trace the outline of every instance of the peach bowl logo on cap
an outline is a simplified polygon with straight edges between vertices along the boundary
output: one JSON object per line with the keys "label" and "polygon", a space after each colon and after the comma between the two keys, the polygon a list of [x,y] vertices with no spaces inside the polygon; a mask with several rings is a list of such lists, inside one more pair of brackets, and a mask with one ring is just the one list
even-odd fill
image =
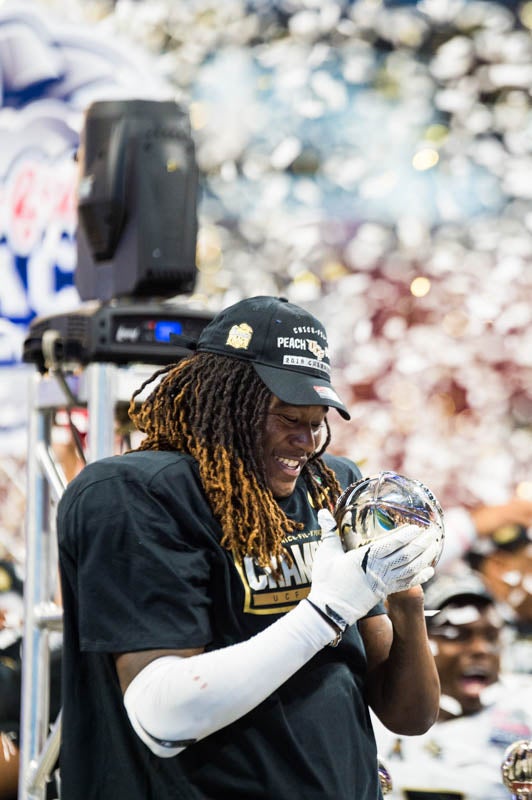
{"label": "peach bowl logo on cap", "polygon": [[227,345],[236,349],[247,349],[251,341],[253,333],[253,328],[246,323],[240,323],[242,324],[232,326],[227,337],[226,344]]}

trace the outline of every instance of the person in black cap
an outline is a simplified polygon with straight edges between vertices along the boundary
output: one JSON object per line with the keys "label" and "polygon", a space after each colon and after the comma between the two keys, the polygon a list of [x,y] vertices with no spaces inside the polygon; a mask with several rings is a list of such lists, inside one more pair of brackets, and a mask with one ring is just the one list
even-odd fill
{"label": "person in black cap", "polygon": [[393,788],[390,799],[413,800],[508,800],[508,791],[502,782],[501,767],[506,749],[517,741],[532,737],[532,678],[528,675],[511,674],[504,666],[505,621],[498,603],[479,574],[464,567],[451,574],[439,574],[424,586],[425,608],[437,612],[427,617],[427,628],[441,684],[440,709],[437,722],[425,735],[404,737],[387,730],[379,720],[373,720],[379,753],[389,772]]}
{"label": "person in black cap", "polygon": [[331,437],[326,414],[333,407],[347,420],[350,414],[331,383],[328,343],[323,325],[305,310],[280,298],[255,296],[221,311],[201,333],[194,354],[155,373],[158,381],[145,401],[135,402],[146,383],[133,396],[129,414],[144,437],[136,450],[91,463],[69,484],[59,504],[57,522],[64,617],[63,714],[60,762],[62,793],[70,800],[160,800],[183,798],[375,800],[381,796],[375,743],[367,703],[390,727],[406,734],[427,730],[438,712],[439,685],[424,622],[422,583],[433,575],[434,546],[432,532],[407,525],[394,537],[344,553],[331,511],[342,490],[361,476],[354,462],[325,453]]}

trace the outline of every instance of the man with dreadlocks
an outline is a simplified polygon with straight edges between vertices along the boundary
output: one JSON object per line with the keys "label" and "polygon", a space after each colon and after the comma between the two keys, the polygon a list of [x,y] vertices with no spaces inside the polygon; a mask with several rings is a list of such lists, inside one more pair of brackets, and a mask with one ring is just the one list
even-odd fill
{"label": "man with dreadlocks", "polygon": [[219,313],[203,330],[193,354],[153,376],[159,378],[149,397],[139,405],[134,395],[129,413],[144,437],[138,449],[89,464],[68,486],[59,505],[57,519],[64,612],[63,719],[60,762],[62,793],[69,800],[225,800],[375,800],[381,796],[375,742],[369,715],[369,706],[388,728],[403,735],[427,731],[437,716],[440,689],[424,621],[422,583],[433,574],[432,534],[412,525],[361,549],[344,552],[330,511],[342,490],[362,476],[353,461],[324,453],[331,437],[326,413],[332,406],[347,420],[349,413],[331,385],[327,338],[322,323],[306,311],[278,297],[257,297],[241,301]]}

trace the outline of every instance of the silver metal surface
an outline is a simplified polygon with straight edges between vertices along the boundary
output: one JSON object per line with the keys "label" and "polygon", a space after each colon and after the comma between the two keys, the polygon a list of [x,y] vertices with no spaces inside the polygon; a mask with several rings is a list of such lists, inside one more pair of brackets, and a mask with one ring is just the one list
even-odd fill
{"label": "silver metal surface", "polygon": [[510,790],[513,800],[532,800],[532,740],[518,740],[509,746],[505,752],[501,767],[503,783]]}

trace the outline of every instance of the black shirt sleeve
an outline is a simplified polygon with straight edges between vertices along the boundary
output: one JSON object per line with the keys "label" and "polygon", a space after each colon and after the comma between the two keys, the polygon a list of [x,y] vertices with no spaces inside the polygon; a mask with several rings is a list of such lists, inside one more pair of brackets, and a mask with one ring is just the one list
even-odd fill
{"label": "black shirt sleeve", "polygon": [[[178,481],[146,482],[130,472],[122,470],[103,475],[105,479],[91,480],[88,474],[79,491],[59,506],[58,523],[60,554],[64,576],[76,584],[79,603],[77,611],[81,650],[104,652],[126,652],[145,649],[198,647],[207,645],[211,638],[209,586],[210,572],[208,549],[198,543],[198,535],[202,522],[190,507],[186,476],[180,475]],[[167,496],[168,487],[173,485],[173,496]],[[104,469],[101,465],[94,475],[99,477]]]}

